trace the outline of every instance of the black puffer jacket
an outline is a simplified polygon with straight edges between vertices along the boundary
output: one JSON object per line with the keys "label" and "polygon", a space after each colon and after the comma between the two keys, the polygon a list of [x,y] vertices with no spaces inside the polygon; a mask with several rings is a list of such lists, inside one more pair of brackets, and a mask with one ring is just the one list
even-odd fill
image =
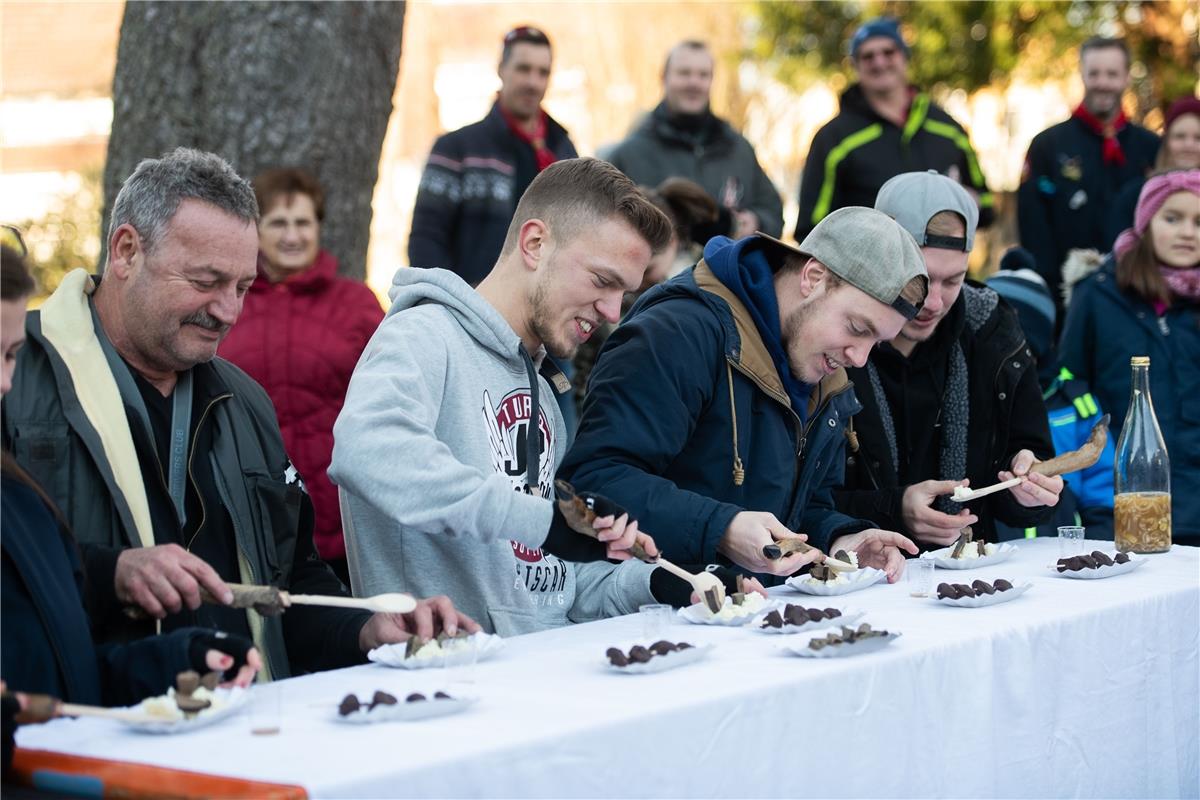
{"label": "black puffer jacket", "polygon": [[[888,345],[882,345],[870,355],[877,368],[902,377],[906,384],[917,388],[910,396],[921,404],[907,407],[910,440],[921,431],[930,431],[928,444],[936,451],[940,448],[940,435],[949,423],[942,419],[944,390],[931,399],[921,387],[943,385],[952,346],[961,343],[968,370],[969,423],[967,427],[966,474],[946,478],[969,478],[973,487],[995,484],[998,471],[1007,470],[1015,453],[1028,448],[1041,461],[1055,455],[1035,363],[1013,310],[990,289],[974,283],[968,283],[932,338],[916,349],[907,361]],[[906,486],[943,476],[897,474],[881,417],[880,406],[866,368],[848,370],[864,409],[852,420],[859,448],[847,447],[845,485],[833,494],[837,507],[846,514],[872,520],[881,527],[910,535],[903,521],[900,504]],[[1010,492],[1000,492],[967,504],[980,520],[974,528],[976,536],[996,542],[995,519],[1020,528],[1036,525],[1052,513],[1050,508],[1027,508],[1017,503]],[[899,398],[886,398],[894,414],[904,413]],[[903,449],[907,442],[896,442]]]}
{"label": "black puffer jacket", "polygon": [[795,235],[798,242],[822,219],[834,210],[849,206],[873,207],[878,190],[889,179],[904,172],[931,170],[948,175],[977,193],[980,206],[979,228],[988,227],[994,218],[994,199],[987,186],[976,155],[963,128],[925,93],[914,93],[906,122],[902,127],[878,114],[869,104],[859,85],[855,83],[841,96],[839,114],[819,130],[813,140],[803,170]]}

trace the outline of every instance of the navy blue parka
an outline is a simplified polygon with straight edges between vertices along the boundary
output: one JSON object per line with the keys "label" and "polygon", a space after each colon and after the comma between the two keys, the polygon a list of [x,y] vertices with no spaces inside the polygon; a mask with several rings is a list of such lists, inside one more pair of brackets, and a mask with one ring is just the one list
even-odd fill
{"label": "navy blue parka", "polygon": [[[741,511],[770,512],[793,531],[807,533],[811,544],[825,549],[835,536],[874,527],[834,510],[831,490],[842,481],[846,422],[861,407],[843,370],[838,370],[812,389],[804,422],[793,408],[781,378],[744,303],[717,278],[709,264],[703,261],[643,295],[605,344],[591,376],[578,434],[559,472],[578,489],[601,493],[625,507],[670,559],[682,563],[731,563],[717,554],[717,545],[734,516]],[[761,248],[775,270],[784,256],[764,238],[752,237],[729,243],[720,258],[739,258],[750,248]],[[776,576],[758,576],[768,583],[778,583]]]}

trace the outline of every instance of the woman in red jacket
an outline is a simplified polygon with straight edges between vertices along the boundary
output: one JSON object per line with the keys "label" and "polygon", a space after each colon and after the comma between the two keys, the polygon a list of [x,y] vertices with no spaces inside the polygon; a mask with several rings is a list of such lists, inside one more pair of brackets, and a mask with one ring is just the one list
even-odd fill
{"label": "woman in red jacket", "polygon": [[375,295],[361,282],[339,277],[336,257],[319,247],[320,228],[324,215],[324,192],[315,178],[299,169],[273,169],[260,174],[253,182],[261,214],[259,224],[259,275],[247,293],[241,315],[217,353],[240,367],[264,387],[275,406],[287,451],[310,494],[315,512],[314,538],[317,550],[347,585],[346,557],[337,493],[326,475],[333,444],[333,428],[357,360],[384,314]]}

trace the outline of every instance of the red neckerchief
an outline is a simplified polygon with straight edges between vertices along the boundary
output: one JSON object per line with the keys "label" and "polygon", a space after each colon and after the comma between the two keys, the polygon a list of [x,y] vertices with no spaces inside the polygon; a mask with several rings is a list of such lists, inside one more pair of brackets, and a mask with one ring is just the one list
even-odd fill
{"label": "red neckerchief", "polygon": [[556,156],[546,145],[546,135],[548,126],[546,113],[540,109],[535,130],[533,134],[527,132],[518,120],[501,107],[500,110],[511,131],[520,139],[530,145],[534,151],[537,167],[539,173],[557,160]]}
{"label": "red neckerchief", "polygon": [[1092,131],[1103,139],[1103,160],[1105,164],[1113,163],[1119,166],[1124,166],[1126,162],[1126,157],[1116,136],[1126,125],[1128,120],[1120,108],[1114,119],[1107,123],[1101,121],[1087,110],[1082,103],[1074,110],[1072,116],[1086,125]]}

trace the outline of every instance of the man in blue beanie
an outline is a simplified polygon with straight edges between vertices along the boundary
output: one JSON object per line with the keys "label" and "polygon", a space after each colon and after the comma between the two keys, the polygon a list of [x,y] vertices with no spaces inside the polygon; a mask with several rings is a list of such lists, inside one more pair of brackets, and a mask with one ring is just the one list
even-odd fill
{"label": "man in blue beanie", "polygon": [[802,177],[795,237],[799,242],[829,212],[847,206],[873,206],[880,186],[900,173],[933,169],[956,180],[969,190],[979,206],[979,227],[987,227],[994,217],[993,200],[965,130],[925,93],[909,83],[907,74],[910,52],[896,19],[882,16],[862,24],[849,42],[849,52],[858,80],[841,96],[839,114],[819,130],[811,144]]}

